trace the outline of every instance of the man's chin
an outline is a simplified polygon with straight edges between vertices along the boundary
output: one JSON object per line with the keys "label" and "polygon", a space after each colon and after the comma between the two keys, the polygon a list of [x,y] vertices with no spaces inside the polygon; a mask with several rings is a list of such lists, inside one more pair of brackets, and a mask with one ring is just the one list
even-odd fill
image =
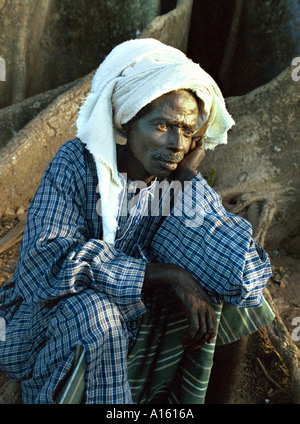
{"label": "man's chin", "polygon": [[160,171],[162,170],[159,171],[154,174],[153,174],[155,178],[159,179],[157,180],[162,180],[169,179],[172,173],[173,172],[167,171]]}
{"label": "man's chin", "polygon": [[171,164],[174,166],[168,166],[168,164],[163,164],[163,167],[160,163],[160,166],[155,167],[155,171],[154,169],[153,174],[157,179],[161,180],[170,178],[170,177],[172,174],[177,168],[177,164]]}

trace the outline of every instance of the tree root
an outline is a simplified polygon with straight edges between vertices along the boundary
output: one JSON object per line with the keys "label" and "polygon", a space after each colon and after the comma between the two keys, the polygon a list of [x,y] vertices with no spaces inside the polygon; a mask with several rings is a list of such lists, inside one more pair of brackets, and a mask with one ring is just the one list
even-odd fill
{"label": "tree root", "polygon": [[[267,326],[267,331],[271,342],[279,355],[289,370],[291,377],[292,395],[294,403],[300,403],[300,370],[299,366],[300,362],[300,352],[297,346],[293,340],[281,317],[278,309],[267,287],[264,289],[264,296],[272,308],[276,316],[274,320]],[[257,242],[263,247],[266,234],[271,224],[273,218],[277,209],[275,202],[267,200],[264,204],[258,220],[258,225],[255,230],[254,237]]]}
{"label": "tree root", "polygon": [[[293,402],[297,404],[300,403],[300,352],[297,346],[293,340],[280,315],[279,311],[267,287],[264,289],[264,296],[273,310],[276,316],[274,320],[267,326],[267,330],[270,341],[289,370],[291,377],[292,394]],[[254,197],[251,193],[246,195],[245,193],[238,197],[236,205],[232,211],[233,213],[242,212],[247,208],[247,219],[252,223],[254,238],[260,246],[264,247],[265,237],[271,224],[273,218],[277,210],[277,206],[275,202],[269,199],[262,199],[258,197]]]}
{"label": "tree root", "polygon": [[259,357],[256,358],[258,364],[266,378],[282,392],[287,395],[289,395],[289,393],[284,389],[268,374]]}
{"label": "tree root", "polygon": [[281,358],[290,371],[291,379],[291,386],[293,401],[296,405],[300,403],[300,352],[297,346],[293,340],[283,321],[270,293],[267,288],[265,288],[264,295],[276,315],[275,319],[267,326],[267,331],[271,342]]}
{"label": "tree root", "polygon": [[[275,202],[274,202],[270,200],[266,200],[263,205],[263,206],[262,210],[260,214],[260,218],[258,224],[256,228],[254,228],[254,238],[257,242],[259,245],[263,246],[264,244],[266,235],[269,227],[277,210],[277,206],[276,206]],[[252,212],[248,211],[248,216],[250,212],[251,213]]]}

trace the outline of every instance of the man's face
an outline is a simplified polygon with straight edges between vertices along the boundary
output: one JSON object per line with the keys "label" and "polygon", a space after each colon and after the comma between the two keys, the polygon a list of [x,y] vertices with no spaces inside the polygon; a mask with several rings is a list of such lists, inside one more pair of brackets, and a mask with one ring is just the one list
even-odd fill
{"label": "man's face", "polygon": [[162,96],[151,103],[150,111],[140,118],[138,118],[130,124],[127,139],[127,148],[128,152],[131,157],[128,163],[130,167],[135,167],[134,174],[136,178],[146,181],[151,179],[153,176],[161,179],[169,176],[171,172],[175,171],[179,163],[189,151],[191,145],[193,133],[197,127],[198,113],[199,113],[197,101],[190,93],[182,90],[172,92]]}

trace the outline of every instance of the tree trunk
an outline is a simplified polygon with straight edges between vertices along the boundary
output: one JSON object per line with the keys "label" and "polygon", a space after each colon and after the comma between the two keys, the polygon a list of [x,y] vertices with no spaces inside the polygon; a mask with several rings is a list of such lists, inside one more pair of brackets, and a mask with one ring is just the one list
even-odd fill
{"label": "tree trunk", "polygon": [[23,100],[28,97],[50,90],[84,76],[96,68],[115,45],[130,38],[135,38],[160,12],[160,0],[124,0],[120,1],[92,0],[63,0],[5,0],[0,3],[0,56],[6,61],[6,82],[0,84],[0,108]]}
{"label": "tree trunk", "polygon": [[201,167],[203,174],[210,175],[213,169],[215,170],[214,188],[222,196],[224,204],[228,210],[246,216],[253,222],[257,239],[268,248],[278,248],[279,244],[299,233],[300,180],[299,176],[300,158],[299,140],[300,84],[292,79],[292,65],[269,83],[254,90],[244,96],[227,98],[227,107],[237,123],[230,132],[228,145],[220,145],[212,152],[208,151]]}
{"label": "tree trunk", "polygon": [[[259,244],[269,250],[277,249],[299,235],[300,219],[299,213],[300,207],[300,151],[299,147],[300,137],[300,84],[292,78],[293,67],[291,66],[269,83],[241,97],[234,97],[227,99],[227,104],[236,124],[230,132],[228,145],[220,145],[212,152],[208,152],[200,170],[209,177],[214,169],[214,188],[222,197],[223,203],[227,210],[245,217],[252,223],[255,237]],[[291,377],[293,401],[300,404],[300,357],[299,350],[286,327],[267,287],[264,294],[275,312],[276,318],[267,328],[270,340],[289,369]]]}

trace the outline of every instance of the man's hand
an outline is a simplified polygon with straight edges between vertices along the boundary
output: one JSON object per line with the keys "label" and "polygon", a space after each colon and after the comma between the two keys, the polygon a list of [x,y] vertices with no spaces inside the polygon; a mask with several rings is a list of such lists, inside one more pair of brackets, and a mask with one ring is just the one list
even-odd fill
{"label": "man's hand", "polygon": [[165,288],[165,293],[177,300],[179,305],[184,312],[187,318],[189,327],[187,333],[183,336],[182,343],[184,347],[191,347],[196,349],[206,342],[210,343],[216,335],[216,316],[210,299],[207,293],[201,288],[199,283],[195,280],[191,274],[178,265],[172,264],[151,263],[146,265],[146,270],[144,282],[144,288],[145,292],[154,293],[158,287]]}
{"label": "man's hand", "polygon": [[185,156],[178,166],[176,170],[170,176],[173,180],[177,180],[182,182],[189,181],[197,174],[196,170],[204,158],[205,157],[204,136],[200,136],[198,137],[194,137],[192,140],[189,152]]}

